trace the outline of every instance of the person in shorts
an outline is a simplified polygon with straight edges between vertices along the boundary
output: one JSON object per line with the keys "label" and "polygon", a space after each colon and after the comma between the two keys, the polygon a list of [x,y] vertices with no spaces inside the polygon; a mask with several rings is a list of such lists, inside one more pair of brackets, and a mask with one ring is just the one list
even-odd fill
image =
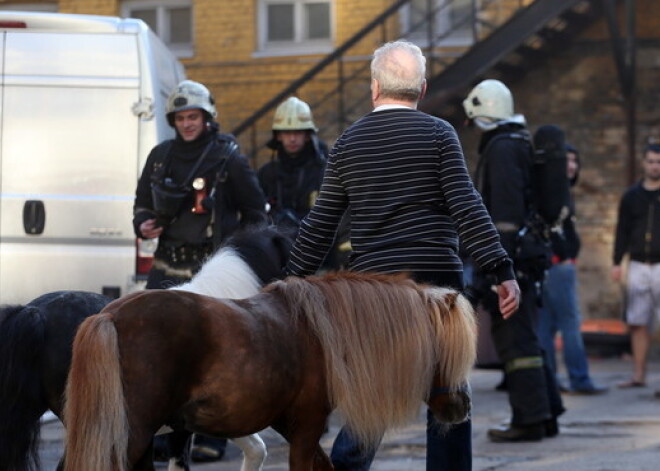
{"label": "person in shorts", "polygon": [[627,271],[625,320],[629,328],[630,332],[633,361],[633,372],[631,378],[618,386],[625,388],[646,386],[647,365],[653,326],[660,313],[660,144],[651,144],[646,147],[642,164],[644,178],[627,189],[620,201],[613,255],[612,279],[617,283],[623,280],[622,260],[625,254],[629,256]]}

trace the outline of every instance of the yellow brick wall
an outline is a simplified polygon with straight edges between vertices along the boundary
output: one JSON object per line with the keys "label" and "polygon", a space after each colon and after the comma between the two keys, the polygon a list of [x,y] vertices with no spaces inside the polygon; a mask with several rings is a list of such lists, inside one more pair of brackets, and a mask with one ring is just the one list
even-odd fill
{"label": "yellow brick wall", "polygon": [[[189,78],[202,82],[210,88],[216,98],[220,125],[225,132],[232,130],[322,59],[324,55],[284,56],[267,57],[256,55],[258,35],[256,29],[258,0],[193,0],[194,56],[182,60]],[[334,23],[334,47],[338,47],[392,4],[392,0],[334,0],[332,4]],[[364,68],[356,83],[351,84],[351,91],[368,97],[368,64],[370,53],[384,41],[396,38],[399,32],[399,18],[394,16],[381,27],[377,28],[348,51],[345,56],[344,69],[345,74],[356,68]],[[338,65],[334,63],[295,93],[302,99],[311,103],[317,102],[337,87]],[[122,0],[58,0],[59,12],[107,15],[119,15]],[[338,105],[328,100],[328,107],[313,110],[318,125],[329,119],[334,123],[322,129],[321,136],[331,142],[336,138],[343,123],[334,124]],[[493,10],[486,13],[491,21],[501,21],[511,10],[532,0],[501,0]],[[251,139],[248,132],[241,140],[245,148],[250,139],[261,145],[268,139],[272,112],[259,123],[257,135]],[[267,152],[262,152],[256,165],[268,158]],[[363,111],[358,110],[354,113],[358,115]]]}
{"label": "yellow brick wall", "polygon": [[[59,0],[59,12],[64,13],[87,14],[99,15],[116,16],[119,14],[118,4],[117,0]],[[48,4],[52,2],[44,2]]]}
{"label": "yellow brick wall", "polygon": [[247,61],[254,50],[254,34],[255,2],[242,0],[195,0],[194,5],[195,47],[195,56],[191,62],[196,63],[238,61]]}
{"label": "yellow brick wall", "polygon": [[[647,38],[658,39],[660,35],[660,3],[656,0],[636,0],[635,3],[636,16],[637,20],[635,25],[636,33],[637,38]],[[589,37],[595,39],[610,39],[609,29],[606,22],[602,21],[597,23],[588,33]],[[627,22],[625,2],[618,2],[617,9],[617,16],[619,32],[622,38],[625,38],[626,32],[626,20]]]}

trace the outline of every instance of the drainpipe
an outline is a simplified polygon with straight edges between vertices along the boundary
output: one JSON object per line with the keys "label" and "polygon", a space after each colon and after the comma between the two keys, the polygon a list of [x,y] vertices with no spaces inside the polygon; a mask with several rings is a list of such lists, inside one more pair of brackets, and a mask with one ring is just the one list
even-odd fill
{"label": "drainpipe", "polygon": [[626,33],[625,44],[621,39],[619,32],[619,26],[617,22],[615,0],[602,0],[610,33],[613,52],[624,102],[626,121],[628,158],[628,185],[633,184],[637,180],[636,131],[637,122],[636,117],[636,92],[635,88],[636,78],[636,21],[635,0],[625,0],[625,23]]}
{"label": "drainpipe", "polygon": [[635,0],[626,0],[627,37],[626,42],[626,62],[629,72],[628,77],[626,94],[627,104],[628,151],[629,155],[629,184],[634,183],[637,179],[637,163],[638,161],[636,149],[637,135],[637,121],[636,117],[637,103],[636,78],[636,19]]}

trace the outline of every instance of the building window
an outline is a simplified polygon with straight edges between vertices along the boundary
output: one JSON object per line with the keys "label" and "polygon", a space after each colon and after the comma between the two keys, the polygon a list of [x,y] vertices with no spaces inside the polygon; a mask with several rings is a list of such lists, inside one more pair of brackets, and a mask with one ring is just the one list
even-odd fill
{"label": "building window", "polygon": [[0,4],[0,10],[24,11],[37,12],[58,12],[58,6],[56,2],[52,3],[6,3]]}
{"label": "building window", "polygon": [[131,0],[122,2],[122,16],[127,17],[141,19],[152,29],[177,57],[193,57],[193,29],[192,0]]}
{"label": "building window", "polygon": [[[432,33],[434,43],[439,46],[465,45],[473,42],[473,0],[431,0],[411,0],[408,6],[403,8],[401,17],[403,29],[407,38],[419,45],[425,47],[429,45],[429,33]],[[431,3],[431,14],[433,19],[429,22],[429,3]]]}
{"label": "building window", "polygon": [[325,53],[332,50],[332,0],[260,0],[257,29],[259,37],[259,51],[265,54],[286,54]]}

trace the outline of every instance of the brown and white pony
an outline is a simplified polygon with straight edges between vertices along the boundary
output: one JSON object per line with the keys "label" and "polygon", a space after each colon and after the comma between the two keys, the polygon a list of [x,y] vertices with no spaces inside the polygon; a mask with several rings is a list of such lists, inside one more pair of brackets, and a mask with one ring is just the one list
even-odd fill
{"label": "brown and white pony", "polygon": [[389,428],[404,425],[417,416],[421,401],[426,401],[440,423],[456,423],[465,419],[471,403],[463,388],[476,356],[476,332],[473,311],[467,300],[455,291],[420,285],[402,276],[343,273],[303,279],[292,277],[268,285],[261,294],[242,300],[220,300],[187,292],[167,290],[136,293],[109,304],[100,314],[88,318],[80,327],[74,343],[72,365],[66,389],[65,423],[67,428],[65,471],[117,471],[154,469],[148,451],[151,438],[162,423],[179,423],[194,432],[226,437],[246,436],[271,425],[289,441],[291,471],[332,470],[332,465],[318,443],[330,412],[337,408],[352,432],[369,447]]}

